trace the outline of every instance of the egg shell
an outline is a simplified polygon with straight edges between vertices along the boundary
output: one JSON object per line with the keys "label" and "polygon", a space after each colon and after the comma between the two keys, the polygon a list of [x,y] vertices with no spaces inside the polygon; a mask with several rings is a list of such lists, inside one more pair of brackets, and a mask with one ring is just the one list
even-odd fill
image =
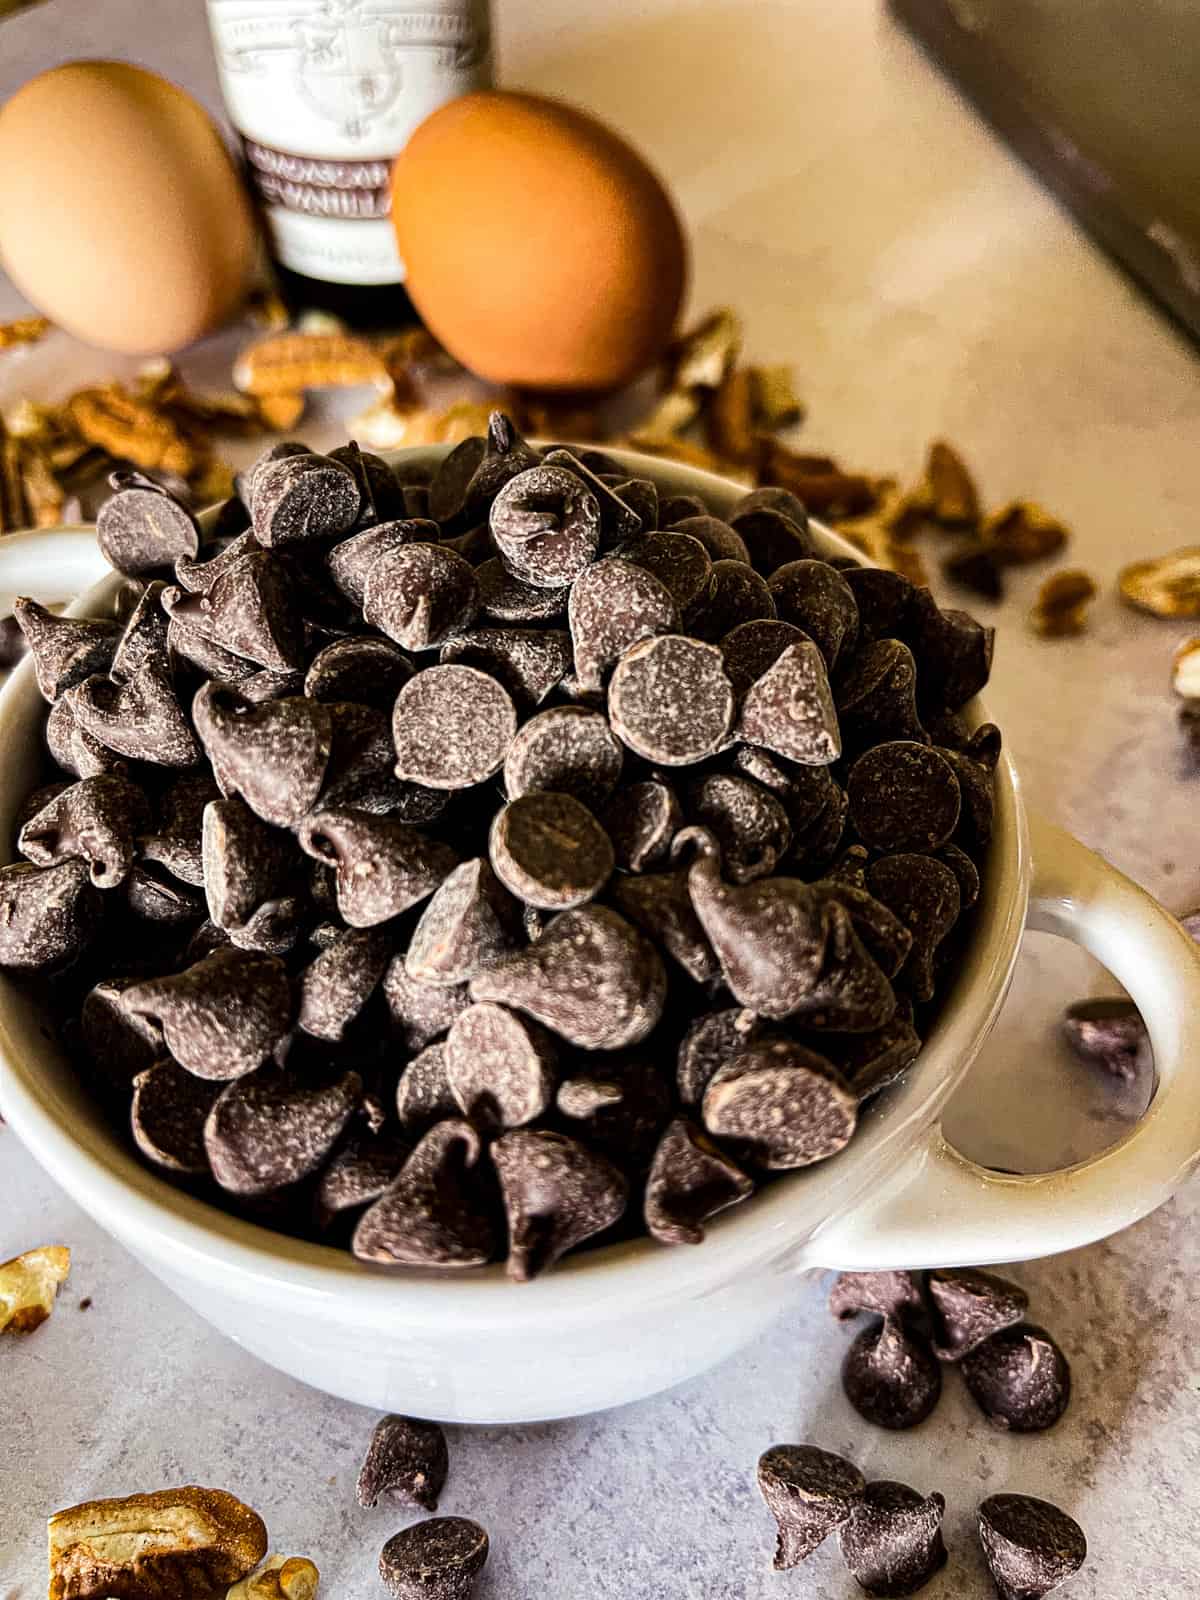
{"label": "egg shell", "polygon": [[116,61],[77,61],[51,69],[27,82],[0,112],[0,262],[22,292],[53,321],[90,344],[118,352],[153,353],[178,350],[218,325],[240,301],[255,251],[255,219],[240,179],[210,117],[191,97],[159,75]]}
{"label": "egg shell", "polygon": [[555,101],[523,93],[488,91],[460,97],[439,108],[417,129],[393,166],[393,220],[407,272],[406,288],[431,332],[463,363],[490,382],[540,389],[607,389],[626,381],[659,358],[675,327],[687,276],[687,246],[678,216],[664,185],[630,146],[594,117]]}

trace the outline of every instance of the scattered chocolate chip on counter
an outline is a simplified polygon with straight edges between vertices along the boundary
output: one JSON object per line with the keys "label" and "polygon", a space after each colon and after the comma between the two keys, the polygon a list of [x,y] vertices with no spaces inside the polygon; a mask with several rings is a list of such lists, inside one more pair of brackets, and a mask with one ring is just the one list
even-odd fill
{"label": "scattered chocolate chip on counter", "polygon": [[387,1541],[379,1557],[380,1580],[393,1600],[468,1600],[477,1576],[488,1558],[489,1538],[482,1526],[464,1517],[436,1517],[406,1527]]}
{"label": "scattered chocolate chip on counter", "polygon": [[832,1533],[845,1525],[864,1493],[866,1485],[862,1473],[847,1459],[810,1445],[777,1445],[767,1450],[758,1461],[757,1478],[760,1491],[777,1524],[777,1542],[773,1565],[778,1571],[798,1566]]}
{"label": "scattered chocolate chip on counter", "polygon": [[375,1427],[357,1480],[356,1495],[359,1505],[366,1508],[375,1506],[381,1495],[398,1504],[413,1505],[427,1512],[435,1511],[448,1474],[449,1458],[445,1436],[438,1424],[400,1415],[387,1415]]}
{"label": "scattered chocolate chip on counter", "polygon": [[991,1336],[962,1357],[962,1372],[967,1388],[989,1421],[1000,1430],[1022,1433],[1044,1431],[1057,1423],[1068,1405],[1071,1392],[1070,1368],[1062,1351],[1046,1331],[1028,1322],[1019,1322]]}
{"label": "scattered chocolate chip on counter", "polygon": [[1049,1502],[1022,1494],[997,1494],[984,1500],[978,1510],[978,1532],[987,1563],[1001,1600],[1040,1600],[1079,1570],[1087,1557],[1087,1542],[1082,1529],[1074,1519]]}
{"label": "scattered chocolate chip on counter", "polygon": [[871,1597],[899,1597],[916,1593],[926,1585],[946,1563],[947,1555],[940,1531],[945,1508],[945,1499],[938,1493],[925,1497],[903,1483],[887,1480],[868,1482],[862,1496],[851,1508],[849,1516],[837,1531],[842,1557],[859,1587]]}
{"label": "scattered chocolate chip on counter", "polygon": [[931,1414],[942,1393],[941,1367],[927,1341],[897,1318],[887,1316],[858,1332],[843,1361],[841,1378],[844,1393],[857,1412],[872,1424],[891,1430],[905,1430],[916,1426]]}
{"label": "scattered chocolate chip on counter", "polygon": [[926,1282],[934,1317],[934,1348],[941,1361],[958,1362],[991,1336],[1019,1321],[1028,1307],[1028,1296],[1018,1286],[996,1276],[973,1269],[936,1269],[928,1274]]}

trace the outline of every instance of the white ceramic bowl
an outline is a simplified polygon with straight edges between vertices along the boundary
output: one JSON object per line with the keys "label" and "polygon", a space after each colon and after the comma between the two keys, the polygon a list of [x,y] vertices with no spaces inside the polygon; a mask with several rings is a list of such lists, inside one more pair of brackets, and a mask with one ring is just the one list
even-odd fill
{"label": "white ceramic bowl", "polygon": [[[147,1169],[105,1125],[75,1074],[50,1042],[37,1007],[18,985],[0,976],[0,1107],[20,1137],[70,1195],[204,1318],[269,1363],[328,1392],[375,1407],[462,1422],[521,1422],[581,1413],[636,1399],[688,1378],[728,1356],[770,1324],[796,1295],[798,1274],[815,1267],[875,1268],[1027,1259],[1084,1244],[1131,1223],[1166,1199],[1200,1159],[1200,1083],[1190,1021],[1200,1010],[1200,956],[1178,925],[1139,889],[1060,830],[1026,818],[1014,773],[1005,759],[997,772],[995,833],[973,940],[920,1057],[902,1080],[871,1104],[850,1147],[829,1162],[783,1179],[713,1223],[702,1246],[665,1249],[646,1239],[585,1253],[529,1285],[513,1286],[498,1267],[461,1277],[375,1271],[332,1248],[292,1240],[230,1216],[176,1189]],[[980,1168],[951,1149],[940,1132],[939,1113],[979,1050],[1001,1007],[1026,924],[1072,938],[1090,950],[1127,985],[1148,1020],[1158,1071],[1158,1090],[1147,1114],[1118,1144],[1087,1162],[1046,1176],[1005,1176]],[[103,568],[88,533],[62,531],[0,541],[0,590],[61,599]],[[44,708],[25,662],[0,696],[0,849],[10,858],[14,813],[39,772]],[[667,493],[697,492],[720,513],[742,492],[723,480],[679,466],[623,454],[631,470],[654,478]],[[75,614],[97,613],[112,602],[111,576],[82,596]],[[821,535],[830,552],[847,552],[836,536]],[[441,450],[409,453],[433,461]]]}

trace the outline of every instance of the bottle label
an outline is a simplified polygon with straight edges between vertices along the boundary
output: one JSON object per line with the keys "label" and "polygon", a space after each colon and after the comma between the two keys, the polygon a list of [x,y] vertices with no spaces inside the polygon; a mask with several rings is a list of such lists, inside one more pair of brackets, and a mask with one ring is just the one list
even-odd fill
{"label": "bottle label", "polygon": [[390,221],[389,166],[415,127],[443,102],[491,83],[490,38],[486,0],[429,0],[416,6],[393,0],[207,0],[225,103],[242,140],[248,176],[258,195],[277,260],[294,271],[323,281],[368,285],[402,281],[404,274]]}

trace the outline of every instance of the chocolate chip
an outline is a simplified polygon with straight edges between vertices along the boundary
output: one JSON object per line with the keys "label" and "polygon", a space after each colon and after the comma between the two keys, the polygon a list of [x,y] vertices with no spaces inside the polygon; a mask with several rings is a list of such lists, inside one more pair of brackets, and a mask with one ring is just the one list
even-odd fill
{"label": "chocolate chip", "polygon": [[296,895],[285,895],[266,901],[257,908],[243,925],[227,930],[231,941],[238,948],[265,954],[281,956],[291,951],[303,936],[312,920],[310,904],[303,897]]}
{"label": "chocolate chip", "polygon": [[215,1102],[204,1126],[204,1142],[214,1177],[222,1188],[237,1195],[266,1194],[306,1178],[323,1166],[355,1111],[361,1097],[362,1083],[357,1073],[347,1072],[324,1086],[309,1084],[276,1065],[267,1065],[226,1085]]}
{"label": "chocolate chip", "polygon": [[469,1175],[481,1156],[481,1138],[467,1121],[448,1119],[438,1123],[425,1134],[388,1190],[362,1215],[353,1234],[352,1251],[359,1259],[379,1265],[399,1265],[454,1270],[483,1265],[497,1254],[496,1230],[490,1214],[476,1195]]}
{"label": "chocolate chip", "polygon": [[720,648],[726,671],[739,702],[790,646],[806,642],[806,634],[786,622],[765,618],[740,623],[720,640]]}
{"label": "chocolate chip", "polygon": [[928,1275],[929,1298],[934,1314],[934,1348],[942,1361],[960,1361],[986,1339],[1021,1320],[1029,1306],[1029,1297],[1019,1285],[972,1267],[939,1267]]}
{"label": "chocolate chip", "polygon": [[444,546],[430,543],[415,543],[392,548],[377,556],[367,575],[362,607],[363,619],[407,650],[420,651],[440,646],[448,637],[469,628],[479,610],[479,591],[473,568],[464,558]]}
{"label": "chocolate chip", "polygon": [[1070,1369],[1064,1354],[1044,1328],[1020,1321],[974,1346],[962,1358],[962,1373],[968,1389],[990,1422],[1002,1430],[1022,1433],[1042,1431],[1055,1425],[1069,1404],[1071,1389]]}
{"label": "chocolate chip", "polygon": [[127,874],[120,891],[129,912],[136,918],[148,922],[180,927],[204,917],[205,906],[203,897],[197,889],[174,878],[156,863],[136,862]]}
{"label": "chocolate chip", "polygon": [[22,863],[0,867],[0,968],[47,971],[68,966],[88,947],[101,921],[101,895],[94,886],[88,864],[73,857],[45,867]]}
{"label": "chocolate chip", "polygon": [[302,540],[335,536],[352,527],[360,511],[361,495],[354,475],[341,463],[307,451],[260,465],[254,472],[247,489],[255,536],[264,547],[272,548]]}
{"label": "chocolate chip", "polygon": [[353,440],[328,452],[330,459],[347,467],[353,475],[359,488],[361,501],[358,522],[362,525],[405,515],[404,489],[397,475],[383,458],[377,454],[361,450]]}
{"label": "chocolate chip", "polygon": [[234,690],[210,682],[198,691],[192,707],[197,731],[225,795],[237,793],[261,819],[279,828],[297,824],[313,806],[323,784],[333,744],[333,721],[328,707],[302,697],[251,705]]}
{"label": "chocolate chip", "polygon": [[805,1019],[808,1025],[866,1032],[885,1024],[896,1005],[890,984],[863,947],[844,908],[797,879],[773,877],[734,887],[722,881],[715,841],[703,829],[689,829],[677,836],[676,848],[697,846],[699,853],[689,869],[689,888],[695,911],[719,959],[725,980],[737,1001],[766,1016]]}
{"label": "chocolate chip", "polygon": [[59,793],[22,826],[18,838],[18,850],[36,866],[52,866],[73,857],[87,862],[92,882],[99,890],[119,887],[133,864],[137,837],[149,824],[149,807],[143,792],[126,778],[106,774],[81,780]]}
{"label": "chocolate chip", "polygon": [[872,1597],[907,1596],[924,1587],[947,1561],[940,1526],[945,1509],[945,1499],[938,1493],[925,1498],[907,1486],[893,1481],[883,1480],[870,1483],[837,1535],[844,1560],[859,1587]]}
{"label": "chocolate chip", "polygon": [[611,792],[620,775],[624,757],[603,713],[576,706],[558,706],[539,713],[524,723],[511,742],[504,760],[505,791],[511,801],[538,790],[570,795],[590,807],[600,806]]}
{"label": "chocolate chip", "polygon": [[674,959],[695,982],[704,983],[717,976],[719,969],[716,957],[692,905],[686,869],[657,874],[621,875],[614,879],[609,892],[611,898],[621,912],[651,936],[655,944]]}
{"label": "chocolate chip", "polygon": [[208,1174],[209,1162],[204,1141],[204,1125],[221,1087],[218,1083],[206,1082],[169,1060],[164,1060],[139,1073],[132,1082],[131,1129],[136,1146],[150,1161],[171,1172],[193,1175]]}
{"label": "chocolate chip", "polygon": [[958,882],[960,897],[960,912],[964,912],[971,908],[978,900],[981,888],[980,872],[972,859],[959,847],[951,843],[939,848],[937,858],[953,872]]}
{"label": "chocolate chip", "polygon": [[516,704],[530,710],[540,704],[572,669],[573,660],[570,634],[562,630],[509,629],[474,629],[458,635],[443,645],[440,658],[443,663],[457,662],[478,668],[492,675],[506,688]]}
{"label": "chocolate chip", "polygon": [[244,556],[262,549],[252,531],[246,530],[223,546],[207,546],[208,553],[203,561],[185,556],[178,557],[174,564],[176,581],[181,588],[192,593],[207,593],[218,578]]}
{"label": "chocolate chip", "polygon": [[322,649],[311,661],[304,681],[303,692],[308,698],[326,703],[352,701],[389,711],[400,689],[412,675],[412,668],[398,648],[390,641],[380,638],[361,636],[338,640]]}
{"label": "chocolate chip", "polygon": [[257,676],[259,670],[255,664],[226,650],[183,621],[175,606],[168,624],[168,649],[173,660],[181,660],[205,676],[219,679],[222,683],[238,686]]}
{"label": "chocolate chip", "polygon": [[849,1142],[857,1121],[857,1100],[828,1061],[817,1053],[786,1039],[768,1038],[750,1046],[719,1069],[705,1091],[702,1107],[704,1126],[716,1139],[726,1139],[756,1165],[769,1170],[786,1170],[815,1163],[836,1153]]}
{"label": "chocolate chip", "polygon": [[977,1511],[979,1536],[988,1566],[1001,1600],[1039,1600],[1081,1568],[1087,1556],[1087,1542],[1082,1529],[1071,1517],[1051,1503],[1028,1495],[1004,1494],[987,1497]]}
{"label": "chocolate chip", "polygon": [[959,784],[952,768],[936,751],[911,741],[894,741],[879,745],[860,756],[850,771],[847,784],[851,823],[868,846],[887,851],[934,850],[948,841],[958,825],[961,803]]}
{"label": "chocolate chip", "polygon": [[641,1174],[647,1170],[660,1137],[672,1115],[672,1096],[667,1078],[647,1054],[634,1050],[581,1060],[576,1075],[562,1082],[557,1099],[558,1110],[570,1118],[579,1134],[591,1148],[599,1149],[625,1171]]}
{"label": "chocolate chip", "polygon": [[458,1107],[475,1125],[493,1128],[515,1128],[532,1121],[543,1113],[553,1101],[557,1053],[553,1039],[536,1024],[497,1004],[477,1003],[468,1007],[454,1022],[445,1041],[445,1068],[450,1090]]}
{"label": "chocolate chip", "polygon": [[713,563],[707,591],[688,613],[687,621],[689,630],[695,636],[710,642],[718,642],[736,627],[750,621],[775,618],[775,605],[765,579],[743,562],[721,560]]}
{"label": "chocolate chip", "polygon": [[919,665],[918,698],[922,707],[932,712],[958,711],[985,685],[990,674],[994,642],[994,629],[984,626],[963,611],[939,609],[926,589],[914,589],[906,621],[906,634]]}
{"label": "chocolate chip", "polygon": [[869,892],[895,913],[912,935],[912,948],[896,979],[920,1002],[934,998],[934,960],[938,947],[959,918],[958,880],[944,863],[926,855],[904,852],[873,862],[866,873]]}
{"label": "chocolate chip", "polygon": [[649,1234],[662,1244],[700,1244],[704,1238],[704,1221],[751,1195],[754,1182],[706,1137],[701,1129],[684,1119],[675,1119],[666,1130],[655,1153],[645,1191],[644,1217]]}
{"label": "chocolate chip", "polygon": [[28,646],[15,616],[0,617],[0,671],[8,671],[15,667],[27,652]]}
{"label": "chocolate chip", "polygon": [[127,680],[119,685],[109,678],[94,676],[66,691],[70,706],[78,726],[108,748],[129,759],[173,767],[190,767],[200,758],[200,748],[170,680],[159,664],[149,659]]}
{"label": "chocolate chip", "polygon": [[165,1052],[162,1030],[154,1021],[127,1011],[122,1004],[123,993],[141,981],[136,976],[103,980],[90,989],[84,999],[80,1019],[80,1037],[90,1062],[96,1066],[107,1085],[128,1092],[135,1078],[160,1060]]}
{"label": "chocolate chip", "polygon": [[638,873],[666,860],[675,833],[683,824],[683,814],[674,792],[665,782],[655,779],[621,786],[611,798],[603,811],[601,819],[611,839],[617,866]]}
{"label": "chocolate chip", "polygon": [[861,1416],[875,1425],[890,1430],[905,1430],[916,1426],[931,1414],[942,1392],[941,1367],[925,1339],[895,1318],[886,1315],[882,1320],[861,1330],[850,1346],[842,1365],[841,1380],[846,1397]]}
{"label": "chocolate chip", "polygon": [[587,1077],[566,1079],[559,1085],[555,1098],[556,1106],[563,1115],[575,1119],[588,1119],[598,1111],[621,1103],[625,1092],[619,1083]]}
{"label": "chocolate chip", "polygon": [[520,944],[520,908],[496,877],[487,861],[477,857],[451,870],[428,903],[412,935],[405,960],[410,976],[423,982],[447,986],[460,985],[504,956]]}
{"label": "chocolate chip", "polygon": [[651,569],[615,555],[590,565],[572,585],[568,607],[568,619],[573,645],[575,670],[583,688],[598,690],[626,650],[643,639],[678,631],[679,611],[673,596]]}
{"label": "chocolate chip", "polygon": [[460,522],[464,522],[470,485],[488,449],[488,440],[482,436],[472,436],[460,442],[441,461],[428,487],[430,516],[451,530]]}
{"label": "chocolate chip", "polygon": [[527,903],[544,910],[561,910],[584,903],[600,891],[615,867],[613,849],[606,833],[589,809],[571,795],[538,790],[514,798],[495,815],[490,832],[489,849],[494,872],[509,891]]}
{"label": "chocolate chip", "polygon": [[777,1445],[765,1451],[758,1461],[757,1478],[760,1491],[777,1524],[778,1532],[773,1566],[778,1570],[791,1569],[806,1560],[831,1533],[845,1524],[865,1491],[865,1479],[855,1466],[844,1458],[809,1445]]}
{"label": "chocolate chip", "polygon": [[811,1042],[828,1053],[829,1058],[858,1097],[860,1105],[895,1081],[921,1054],[921,1037],[913,1026],[911,1001],[905,995],[897,997],[895,1016],[870,1033],[816,1034]]}
{"label": "chocolate chip", "polygon": [[854,596],[858,612],[860,646],[885,638],[904,638],[914,585],[904,575],[882,568],[856,566],[843,572],[842,576]]}
{"label": "chocolate chip", "polygon": [[312,1036],[331,1041],[341,1041],[347,1027],[361,1013],[381,979],[392,953],[393,941],[386,932],[377,928],[339,930],[333,942],[320,952],[299,976],[299,1006],[297,1020],[299,1027]]}
{"label": "chocolate chip", "polygon": [[647,759],[670,767],[701,761],[721,748],[731,728],[734,706],[734,691],[724,669],[721,653],[715,646],[680,635],[666,635],[642,641],[624,653],[614,672],[608,690],[608,711],[613,732],[630,748]]}
{"label": "chocolate chip", "polygon": [[366,1509],[376,1505],[381,1494],[399,1505],[412,1505],[429,1512],[435,1511],[448,1474],[449,1458],[445,1436],[438,1424],[400,1415],[387,1415],[377,1423],[357,1479],[356,1496],[359,1505]]}
{"label": "chocolate chip", "polygon": [[275,671],[301,669],[305,660],[305,633],[298,601],[281,562],[265,550],[245,554],[222,571],[204,594],[188,594],[176,587],[165,590],[162,603],[170,619],[229,653]]}
{"label": "chocolate chip", "polygon": [[293,1003],[285,969],[279,960],[228,948],[220,949],[181,972],[147,980],[126,989],[120,1000],[127,1013],[155,1020],[161,1027],[169,1052],[180,1065],[200,1078],[219,1080],[237,1079],[258,1067],[287,1032],[292,1018]]}
{"label": "chocolate chip", "polygon": [[402,517],[398,519],[374,524],[341,540],[328,551],[325,557],[326,569],[340,593],[361,610],[364,603],[369,574],[377,561],[386,554],[410,545],[434,546],[440,541],[440,530],[437,523],[431,520]]}
{"label": "chocolate chip", "polygon": [[211,802],[204,811],[202,839],[203,883],[210,917],[215,925],[227,931],[245,926],[264,904],[284,894],[300,861],[290,836],[262,822],[239,797],[232,797]]}
{"label": "chocolate chip", "polygon": [[829,672],[833,673],[841,657],[853,650],[858,634],[858,613],[854,595],[842,576],[827,563],[819,560],[799,560],[782,565],[770,576],[769,587],[778,617],[802,630],[819,648]]}
{"label": "chocolate chip", "polygon": [[110,675],[116,682],[127,681],[146,660],[153,660],[164,674],[170,672],[170,662],[167,619],[162,607],[162,599],[167,585],[156,582],[146,585],[129,615],[112,660]]}
{"label": "chocolate chip", "polygon": [[894,978],[910,954],[914,939],[905,923],[882,902],[853,882],[839,881],[826,877],[813,884],[814,891],[822,898],[836,902],[845,910],[859,939],[886,977]]}
{"label": "chocolate chip", "polygon": [[465,1518],[431,1518],[413,1525],[394,1535],[384,1546],[379,1563],[380,1577],[392,1600],[468,1600],[476,1575],[488,1558],[488,1536],[480,1525]]}
{"label": "chocolate chip", "polygon": [[874,1271],[870,1272],[845,1272],[838,1275],[830,1291],[829,1310],[839,1321],[845,1321],[865,1312],[892,1319],[921,1317],[925,1311],[919,1275],[909,1271]]}
{"label": "chocolate chip", "polygon": [[842,754],[837,714],[821,654],[815,645],[807,640],[788,646],[762,676],[751,685],[744,697],[736,736],[804,765],[828,765]]}
{"label": "chocolate chip", "polygon": [[690,1024],[678,1048],[676,1067],[676,1087],[680,1101],[688,1108],[698,1108],[709,1083],[720,1068],[757,1040],[762,1030],[762,1023],[752,1011],[734,1007],[699,1017]]}
{"label": "chocolate chip", "polygon": [[28,644],[39,689],[48,702],[54,703],[69,689],[95,674],[106,672],[111,664],[122,630],[116,622],[96,621],[57,616],[33,600],[20,597],[14,601],[14,615]]}
{"label": "chocolate chip", "polygon": [[1148,1032],[1134,1001],[1117,997],[1087,1000],[1072,1003],[1064,1014],[1062,1027],[1064,1036],[1071,1047],[1080,1058],[1127,1082],[1135,1081],[1150,1064],[1150,1048]]}
{"label": "chocolate chip", "polygon": [[574,471],[544,464],[519,474],[505,485],[492,504],[488,521],[492,536],[507,571],[522,581],[541,588],[557,588],[573,582],[595,557],[600,544],[600,508],[596,496]]}
{"label": "chocolate chip", "polygon": [[658,511],[658,526],[665,528],[673,526],[687,518],[707,517],[707,506],[698,496],[684,493],[660,497]]}
{"label": "chocolate chip", "polygon": [[862,645],[839,674],[834,695],[846,748],[858,750],[882,739],[906,739],[924,743],[928,740],[918,713],[916,696],[917,666],[909,647],[896,639],[886,638]]}
{"label": "chocolate chip", "polygon": [[304,819],[297,834],[301,847],[309,856],[336,869],[336,896],[339,913],[351,927],[366,928],[385,922],[429,897],[458,862],[451,847],[392,817],[381,817],[347,809],[329,809]]}
{"label": "chocolate chip", "polygon": [[623,918],[605,906],[591,905],[561,913],[549,924],[539,941],[477,976],[469,984],[472,999],[494,1001],[523,1011],[583,1049],[615,1049],[644,1040],[661,1017],[667,983],[661,960],[653,946]]}
{"label": "chocolate chip", "polygon": [[485,438],[485,450],[466,487],[461,516],[469,521],[485,517],[496,496],[506,483],[521,473],[541,464],[542,456],[524,440],[510,417],[498,410],[491,413]]}
{"label": "chocolate chip", "polygon": [[[659,498],[657,486],[652,480],[645,478],[629,478],[612,484],[612,493],[628,510],[638,517],[643,532],[649,532],[659,527]],[[624,527],[620,531],[624,537]]]}
{"label": "chocolate chip", "polygon": [[383,993],[404,1048],[412,1052],[420,1051],[446,1032],[457,1015],[470,1003],[466,987],[441,987],[412,978],[406,971],[404,955],[398,955],[390,963],[383,980]]}
{"label": "chocolate chip", "polygon": [[526,583],[511,574],[497,556],[479,564],[475,571],[480,593],[480,619],[503,624],[521,624],[554,620],[567,614],[571,586],[544,588]]}
{"label": "chocolate chip", "polygon": [[1004,599],[1005,587],[1001,565],[992,550],[973,539],[965,540],[940,563],[941,572],[951,584],[972,594],[995,603]]}
{"label": "chocolate chip", "polygon": [[616,553],[620,558],[651,573],[669,594],[680,617],[689,617],[693,608],[700,606],[710,597],[712,585],[712,563],[704,545],[684,533],[661,531],[643,535],[618,546]]}
{"label": "chocolate chip", "polygon": [[314,1219],[320,1229],[327,1229],[348,1212],[358,1211],[383,1194],[397,1176],[410,1150],[393,1133],[349,1133],[319,1176],[313,1199]]}
{"label": "chocolate chip", "polygon": [[753,491],[742,497],[729,511],[727,520],[744,541],[749,551],[751,564],[767,578],[781,566],[792,561],[813,557],[818,553],[808,526],[807,512],[801,502],[786,490],[767,488]]}
{"label": "chocolate chip", "polygon": [[599,510],[601,548],[608,549],[625,540],[634,538],[647,529],[638,513],[617,491],[614,483],[622,481],[618,472],[608,473],[608,481],[601,477],[602,465],[594,459],[599,452],[578,452],[560,448],[547,451],[544,459],[547,467],[558,468],[579,479],[594,496]]}
{"label": "chocolate chip", "polygon": [[[659,526],[679,534],[686,535],[698,541],[708,553],[713,562],[731,561],[750,566],[751,558],[745,540],[729,523],[705,512],[701,503],[689,496],[679,496],[663,502],[660,508]],[[665,521],[664,510],[673,516],[672,522]],[[674,517],[675,510],[683,510],[687,515]]]}
{"label": "chocolate chip", "polygon": [[798,829],[793,819],[793,839],[790,855],[790,861],[811,877],[817,877],[829,868],[843,848],[848,810],[847,794],[831,780],[827,800],[816,819],[804,829]]}
{"label": "chocolate chip", "polygon": [[491,1147],[491,1158],[502,1190],[509,1231],[508,1275],[517,1282],[527,1282],[557,1262],[570,1249],[615,1223],[626,1209],[628,1181],[611,1162],[572,1138],[547,1130],[519,1130],[502,1134]]}
{"label": "chocolate chip", "polygon": [[[428,1045],[410,1060],[400,1073],[396,1093],[396,1112],[400,1129],[407,1137],[420,1137],[438,1122],[458,1116],[460,1108],[450,1086],[446,1057],[445,1041]],[[459,1016],[471,1005],[464,990]]]}
{"label": "chocolate chip", "polygon": [[397,758],[396,776],[438,790],[462,789],[483,782],[501,769],[517,728],[517,716],[511,697],[496,679],[472,666],[449,664],[425,669],[403,686],[396,699],[392,725]]}

